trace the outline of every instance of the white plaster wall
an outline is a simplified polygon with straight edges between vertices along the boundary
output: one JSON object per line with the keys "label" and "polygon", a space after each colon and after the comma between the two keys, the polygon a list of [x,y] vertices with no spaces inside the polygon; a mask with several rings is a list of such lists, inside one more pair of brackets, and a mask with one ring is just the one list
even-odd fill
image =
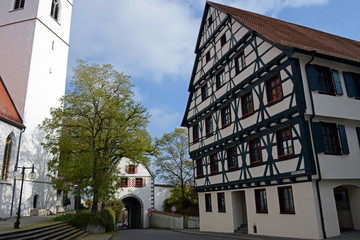
{"label": "white plaster wall", "polygon": [[183,221],[183,217],[176,217],[165,215],[155,213],[154,212],[150,218],[150,226],[153,228],[157,228],[176,229],[180,230],[184,229],[183,225],[184,219]]}
{"label": "white plaster wall", "polygon": [[311,183],[306,183],[288,184],[292,186],[295,210],[295,214],[280,214],[280,211],[278,195],[278,186],[274,186],[266,187],[266,191],[268,208],[268,213],[256,213],[255,198],[254,189],[246,189],[246,198],[248,217],[248,229],[250,234],[254,234],[253,229],[254,224],[257,228],[257,234],[262,235],[311,239],[321,239],[321,226],[319,220],[319,213],[317,209],[317,202],[314,188],[314,184],[310,182]]}
{"label": "white plaster wall", "polygon": [[319,184],[320,184],[320,191],[322,203],[323,211],[325,222],[325,229],[327,237],[331,237],[339,235],[340,233],[338,217],[335,200],[334,193],[334,188],[341,186],[352,187],[357,187],[355,194],[351,196],[350,207],[354,213],[353,218],[354,228],[359,229],[359,218],[354,218],[360,216],[360,210],[358,206],[359,193],[360,183],[359,179],[352,180],[321,180]]}
{"label": "white plaster wall", "polygon": [[155,185],[154,188],[154,209],[159,211],[163,211],[164,210],[163,206],[165,199],[169,198],[171,194],[170,190],[173,188],[159,185]]}
{"label": "white plaster wall", "polygon": [[11,202],[13,194],[13,183],[14,181],[12,176],[11,176],[15,166],[19,141],[20,129],[17,128],[7,123],[0,121],[0,136],[2,136],[0,140],[0,172],[4,164],[3,163],[4,155],[6,140],[9,134],[13,133],[13,141],[10,158],[9,173],[7,181],[0,181],[0,218],[7,218],[10,216],[11,206]]}
{"label": "white plaster wall", "polygon": [[[43,0],[26,1],[24,9],[12,10],[13,0],[5,0],[0,2],[0,53],[0,73],[10,93],[27,129],[23,135],[19,162],[19,166],[30,166],[34,164],[38,176],[35,182],[24,185],[23,201],[24,205],[23,211],[26,216],[31,210],[34,193],[39,194],[41,205],[52,210],[59,202],[56,196],[56,191],[50,186],[50,180],[47,176],[47,162],[51,157],[49,153],[44,151],[40,145],[44,138],[44,134],[36,128],[49,114],[50,107],[60,106],[58,100],[65,92],[66,75],[70,28],[72,1],[61,1],[61,19],[57,23],[50,15],[51,1]],[[19,190],[18,183],[16,189]]]}
{"label": "white plaster wall", "polygon": [[231,191],[225,191],[225,201],[226,213],[218,212],[217,192],[211,192],[212,212],[205,212],[205,193],[199,193],[199,202],[200,224],[200,231],[221,232],[225,232],[232,233],[234,232],[233,215],[232,200]]}
{"label": "white plaster wall", "polygon": [[313,153],[318,155],[321,169],[322,179],[359,179],[360,165],[360,152],[359,143],[357,135],[356,128],[360,126],[360,121],[347,120],[343,119],[333,118],[319,117],[315,117],[313,121],[318,122],[322,121],[331,123],[342,124],[345,126],[346,135],[350,154],[334,155],[322,153]]}
{"label": "white plaster wall", "polygon": [[[318,58],[315,58],[310,64],[316,64],[328,67],[338,70],[342,88],[343,92],[343,95],[332,96],[324,94],[320,94],[316,91],[312,91],[314,102],[316,115],[356,120],[360,120],[360,111],[353,111],[360,108],[360,101],[348,96],[343,76],[343,72],[349,72],[360,73],[360,68],[349,65],[342,63],[327,60]],[[305,67],[306,63],[311,60],[311,56],[299,54],[298,53],[293,56],[299,58],[302,78],[305,94],[307,107],[306,112],[308,114],[312,114],[312,110],[308,85],[307,75]]]}

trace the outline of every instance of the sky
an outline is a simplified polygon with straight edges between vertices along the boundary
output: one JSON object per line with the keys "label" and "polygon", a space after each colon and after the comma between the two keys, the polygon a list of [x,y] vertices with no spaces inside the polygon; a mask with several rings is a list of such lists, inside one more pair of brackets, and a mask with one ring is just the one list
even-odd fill
{"label": "sky", "polygon": [[[142,103],[151,115],[148,131],[154,137],[160,137],[180,126],[185,110],[189,94],[188,89],[195,58],[194,50],[206,1],[200,0],[74,0],[70,38],[70,45],[67,78],[69,80],[77,59],[82,59],[92,63],[113,65],[116,70],[130,76],[134,87],[134,99]],[[360,41],[360,19],[359,14],[360,0],[212,0],[215,2],[254,12],[355,40]]]}

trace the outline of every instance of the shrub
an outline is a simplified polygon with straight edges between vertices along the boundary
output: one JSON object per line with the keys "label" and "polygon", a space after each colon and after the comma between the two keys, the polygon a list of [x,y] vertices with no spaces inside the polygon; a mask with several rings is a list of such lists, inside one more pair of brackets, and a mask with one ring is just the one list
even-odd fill
{"label": "shrub", "polygon": [[72,213],[69,213],[61,215],[55,217],[53,220],[56,221],[68,221],[75,215]]}
{"label": "shrub", "polygon": [[76,214],[70,219],[69,224],[75,227],[80,229],[85,230],[86,228],[89,224],[94,225],[100,225],[104,227],[105,229],[105,226],[104,221],[100,215],[100,214],[93,213],[88,211],[84,211]]}
{"label": "shrub", "polygon": [[114,231],[115,229],[116,224],[115,219],[115,212],[110,208],[104,208],[106,209],[102,209],[100,213],[101,218],[104,220],[104,226],[106,231]]}
{"label": "shrub", "polygon": [[115,223],[120,222],[120,217],[121,217],[124,206],[123,202],[120,200],[110,200],[107,202],[107,206],[109,207],[114,211],[115,215]]}

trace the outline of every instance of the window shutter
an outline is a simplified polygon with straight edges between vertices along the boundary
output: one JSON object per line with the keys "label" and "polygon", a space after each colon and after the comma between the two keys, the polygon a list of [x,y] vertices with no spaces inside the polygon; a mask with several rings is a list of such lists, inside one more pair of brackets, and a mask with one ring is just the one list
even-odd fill
{"label": "window shutter", "polygon": [[357,134],[359,143],[360,146],[360,127],[356,127]]}
{"label": "window shutter", "polygon": [[313,122],[314,138],[316,139],[314,139],[316,146],[316,150],[319,154],[320,153],[324,152],[325,149],[323,136],[322,132],[322,128],[321,123],[317,122]]}
{"label": "window shutter", "polygon": [[355,89],[354,82],[352,76],[353,75],[349,72],[345,72],[343,73],[346,87],[347,91],[349,97],[354,97],[355,95]]}
{"label": "window shutter", "polygon": [[335,83],[336,93],[339,95],[343,95],[343,92],[340,80],[338,71],[334,69],[332,70],[333,78]]}
{"label": "window shutter", "polygon": [[317,90],[319,89],[319,85],[318,80],[316,66],[314,65],[310,65],[309,63],[306,68],[309,81],[310,81],[310,86],[312,90]]}
{"label": "window shutter", "polygon": [[345,154],[349,154],[349,149],[347,140],[346,133],[344,125],[339,124],[338,127],[340,138],[341,143],[342,147],[342,152]]}

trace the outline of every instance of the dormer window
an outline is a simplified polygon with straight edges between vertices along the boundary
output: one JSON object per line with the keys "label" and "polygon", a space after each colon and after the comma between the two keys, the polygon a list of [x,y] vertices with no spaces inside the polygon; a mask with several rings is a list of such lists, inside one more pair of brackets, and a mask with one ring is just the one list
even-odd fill
{"label": "dormer window", "polygon": [[14,11],[16,9],[20,9],[24,8],[25,0],[15,0],[14,5]]}
{"label": "dormer window", "polygon": [[60,10],[60,4],[59,0],[54,0],[52,1],[51,12],[51,16],[57,21],[59,20]]}

